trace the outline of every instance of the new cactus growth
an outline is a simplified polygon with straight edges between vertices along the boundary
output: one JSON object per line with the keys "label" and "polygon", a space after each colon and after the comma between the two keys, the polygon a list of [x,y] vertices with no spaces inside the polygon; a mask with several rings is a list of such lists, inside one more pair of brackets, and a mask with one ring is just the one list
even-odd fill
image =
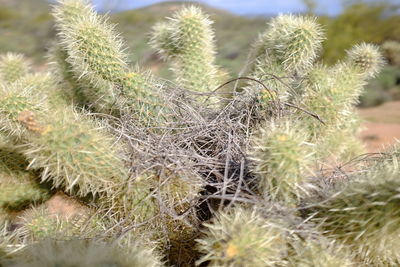
{"label": "new cactus growth", "polygon": [[[290,89],[291,85],[295,82],[295,76],[303,76],[312,66],[320,51],[323,38],[322,31],[320,27],[313,18],[281,15],[271,20],[268,25],[267,30],[260,35],[253,48],[252,57],[253,62],[250,76],[261,81],[271,90],[275,92],[280,100],[286,101],[294,91]],[[259,97],[262,103],[274,100],[263,88],[258,85],[252,83],[245,89],[249,93]]]}
{"label": "new cactus growth", "polygon": [[256,51],[256,59],[269,58],[270,60],[282,65],[283,69],[289,73],[295,73],[304,74],[306,70],[311,67],[318,55],[321,48],[321,44],[323,39],[322,31],[320,27],[313,18],[287,15],[281,15],[271,20],[269,24],[266,32],[261,35],[255,47]]}

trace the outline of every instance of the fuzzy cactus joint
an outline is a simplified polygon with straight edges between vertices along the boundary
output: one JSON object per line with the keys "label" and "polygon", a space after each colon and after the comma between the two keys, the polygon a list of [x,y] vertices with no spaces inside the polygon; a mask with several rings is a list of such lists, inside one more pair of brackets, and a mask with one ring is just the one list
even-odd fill
{"label": "fuzzy cactus joint", "polygon": [[[399,144],[374,157],[366,156],[362,142],[357,138],[361,125],[355,107],[366,83],[379,72],[384,62],[377,46],[363,43],[350,48],[345,59],[333,65],[324,65],[319,59],[325,38],[323,29],[312,16],[280,15],[270,20],[251,48],[244,74],[234,78],[216,62],[216,42],[211,18],[199,8],[191,5],[181,7],[172,16],[153,26],[149,43],[170,67],[174,79],[166,81],[128,60],[129,53],[124,41],[104,14],[98,14],[87,0],[59,0],[52,9],[57,37],[48,50],[48,69],[36,73],[24,55],[9,53],[0,56],[0,265],[5,266],[252,266],[400,266],[400,215]],[[60,192],[80,206],[80,211],[67,216],[51,209],[47,202]],[[329,167],[334,163],[344,166],[340,173]]]}

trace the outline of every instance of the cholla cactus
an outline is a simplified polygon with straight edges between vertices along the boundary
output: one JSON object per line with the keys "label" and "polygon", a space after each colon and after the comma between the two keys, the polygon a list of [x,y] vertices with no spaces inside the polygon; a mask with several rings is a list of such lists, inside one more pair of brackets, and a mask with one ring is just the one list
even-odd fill
{"label": "cholla cactus", "polygon": [[11,83],[17,80],[27,74],[30,70],[30,65],[27,60],[23,55],[11,53],[7,53],[7,54],[1,56],[0,59],[0,82],[7,83]]}
{"label": "cholla cactus", "polygon": [[22,156],[9,148],[0,146],[0,209],[11,210],[21,210],[31,204],[39,203],[45,200],[49,197],[49,192],[44,186],[40,186],[37,182],[37,177],[34,172],[24,170],[28,164]]}
{"label": "cholla cactus", "polygon": [[301,247],[295,248],[296,254],[290,257],[288,266],[299,267],[310,267],[314,266],[323,267],[334,267],[339,266],[348,267],[355,266],[355,262],[351,255],[349,250],[346,247],[338,245],[333,241],[324,238],[320,237],[316,239],[307,239],[303,241]]}
{"label": "cholla cactus", "polygon": [[[326,181],[336,183],[323,177],[317,181],[307,176],[329,156],[347,157],[354,154],[359,143],[354,142],[360,123],[354,109],[365,84],[381,67],[382,61],[376,47],[362,43],[350,50],[346,59],[330,67],[316,62],[323,38],[321,28],[313,18],[282,15],[272,20],[253,48],[248,78],[264,83],[240,85],[232,100],[225,99],[227,106],[211,108],[183,91],[187,89],[205,96],[220,84],[224,72],[215,63],[215,41],[210,19],[197,7],[186,7],[175,13],[170,19],[155,26],[151,43],[165,59],[172,61],[172,67],[179,90],[169,91],[152,74],[130,66],[123,42],[105,16],[97,15],[87,0],[62,0],[53,10],[59,39],[50,52],[51,73],[31,73],[23,57],[9,54],[0,58],[0,224],[0,250],[5,239],[10,248],[29,246],[10,261],[4,261],[5,266],[82,265],[161,266],[160,260],[146,248],[154,248],[170,265],[185,266],[199,265],[220,266],[351,266],[354,260],[376,266],[399,265],[398,238],[398,209],[397,153],[394,159],[361,175],[350,175],[349,182],[339,183],[341,189],[321,190],[319,199],[308,203],[304,193]],[[37,177],[57,189],[79,198],[97,214],[93,217],[64,218],[35,205],[46,199],[49,191],[42,189]],[[80,236],[119,245],[125,252],[89,242],[48,242],[32,246],[28,244],[48,238],[67,240]],[[5,209],[22,209],[33,206],[23,212],[22,219],[11,218]],[[200,234],[201,213],[211,217]],[[319,236],[319,230],[330,237],[329,241]],[[236,201],[247,203],[240,207]]]}
{"label": "cholla cactus", "polygon": [[207,262],[213,266],[270,266],[279,265],[284,263],[284,257],[287,252],[285,237],[285,232],[280,224],[272,219],[265,219],[255,210],[240,208],[236,208],[232,210],[218,213],[211,223],[205,224],[204,236],[198,240],[200,251],[205,255],[197,262],[198,266],[202,263]]}
{"label": "cholla cactus", "polygon": [[176,77],[178,85],[189,90],[201,92],[207,92],[215,89],[219,82],[218,75],[218,68],[215,64],[215,50],[214,33],[211,27],[212,22],[208,18],[200,9],[194,6],[190,6],[177,11],[169,21],[158,24],[154,27],[151,44],[165,59],[172,59],[172,70]]}
{"label": "cholla cactus", "polygon": [[[350,134],[354,138],[358,132],[358,116],[354,111],[354,106],[358,103],[358,99],[362,92],[367,80],[378,71],[382,64],[382,60],[380,55],[375,46],[365,45],[356,46],[348,52],[348,57],[345,62],[341,62],[332,67],[328,67],[321,65],[314,67],[305,78],[302,85],[304,93],[303,96],[296,99],[296,103],[306,109],[319,115],[323,119],[324,124],[317,120],[303,113],[299,115],[304,124],[309,130],[312,142],[316,143],[321,157],[325,157],[328,155],[340,155],[344,151],[348,150],[346,144],[347,142],[343,142],[343,137]],[[346,154],[355,154],[351,151]]]}
{"label": "cholla cactus", "polygon": [[[281,15],[271,20],[269,24],[267,31],[260,36],[258,41],[255,46],[256,52],[256,59],[268,58],[273,61],[282,65],[284,70],[288,73],[295,73],[304,74],[306,70],[311,67],[318,55],[321,48],[321,44],[323,39],[322,31],[319,25],[315,22],[315,18],[286,15]],[[268,67],[266,64],[264,67]]]}
{"label": "cholla cactus", "polygon": [[30,168],[44,168],[42,176],[42,180],[51,180],[55,187],[64,187],[67,192],[76,192],[77,195],[84,196],[88,194],[99,194],[113,192],[124,183],[127,174],[122,162],[117,156],[117,150],[112,143],[112,139],[97,126],[72,110],[67,110],[51,114],[57,118],[57,122],[52,119],[41,120],[36,118],[34,113],[27,113],[23,115],[27,117],[22,121],[28,128],[29,132],[28,141],[22,149],[23,152],[30,162]]}
{"label": "cholla cactus", "polygon": [[3,128],[17,139],[19,139],[18,143],[23,144],[20,151],[29,159],[31,168],[43,169],[42,180],[50,179],[55,186],[62,186],[69,192],[74,192],[82,197],[88,194],[106,193],[110,188],[118,188],[127,176],[122,161],[116,156],[117,152],[112,143],[112,139],[91,121],[78,114],[71,108],[65,107],[59,110],[54,110],[50,115],[47,107],[51,106],[32,87],[22,87],[18,85],[5,88],[1,95],[0,102],[2,104],[0,109]]}
{"label": "cholla cactus", "polygon": [[[279,99],[284,101],[288,99],[294,92],[290,90],[291,84],[295,82],[295,75],[304,76],[312,66],[320,51],[323,38],[322,31],[320,27],[313,18],[305,17],[297,17],[289,15],[280,15],[270,21],[267,29],[264,33],[260,35],[258,40],[254,45],[252,59],[254,63],[250,72],[250,76],[262,81],[268,88],[276,92]],[[251,94],[261,95],[261,101],[272,100],[263,89],[259,86],[252,84],[245,89]]]}
{"label": "cholla cactus", "polygon": [[378,47],[372,46],[374,45],[368,44],[363,43],[355,46],[350,50],[348,52],[348,61],[356,67],[359,72],[363,74],[368,78],[375,76],[380,70],[383,64],[383,60],[381,55],[378,50]]}
{"label": "cholla cactus", "polygon": [[162,266],[159,259],[152,255],[151,251],[142,248],[138,246],[128,254],[124,252],[114,245],[108,245],[89,240],[77,240],[63,241],[46,240],[34,245],[29,246],[19,253],[12,259],[3,261],[5,266],[30,266],[34,267],[45,266],[86,266],[90,267],[111,265],[125,267],[132,266],[155,267]]}
{"label": "cholla cactus", "polygon": [[259,188],[264,196],[273,200],[283,201],[290,205],[295,205],[305,191],[301,188],[306,174],[311,169],[310,165],[313,159],[313,145],[307,142],[308,139],[307,132],[300,128],[295,122],[288,120],[282,121],[274,121],[270,122],[264,127],[262,127],[260,133],[256,137],[254,143],[254,149],[252,156],[255,163],[255,171],[259,176]]}
{"label": "cholla cactus", "polygon": [[128,65],[121,38],[114,31],[113,26],[109,24],[105,18],[96,14],[91,6],[82,0],[64,0],[55,8],[53,13],[56,19],[56,25],[59,31],[60,44],[67,54],[66,60],[79,84],[84,84],[75,89],[77,94],[81,94],[100,112],[118,114],[128,112],[137,116],[140,121],[146,123],[152,118],[163,117],[163,105],[157,91],[158,86],[149,75],[140,71],[133,71]]}
{"label": "cholla cactus", "polygon": [[398,211],[399,200],[398,195],[399,190],[398,173],[398,167],[386,166],[387,167],[380,167],[365,174],[361,174],[359,178],[349,184],[342,190],[338,192],[332,192],[331,196],[323,203],[317,205],[316,210],[316,214],[314,219],[328,235],[341,241],[352,248],[365,263],[377,266],[394,266],[400,264],[400,255],[397,249],[398,243],[397,237],[399,233],[398,225],[400,217]]}
{"label": "cholla cactus", "polygon": [[82,214],[78,213],[68,217],[56,213],[52,213],[45,207],[39,207],[37,208],[33,208],[25,211],[18,217],[19,223],[23,225],[17,230],[21,238],[30,243],[48,239],[69,240],[77,238],[83,239],[84,238],[90,238],[100,234],[103,229],[102,221],[97,217],[90,214],[91,212],[87,207],[86,214]]}

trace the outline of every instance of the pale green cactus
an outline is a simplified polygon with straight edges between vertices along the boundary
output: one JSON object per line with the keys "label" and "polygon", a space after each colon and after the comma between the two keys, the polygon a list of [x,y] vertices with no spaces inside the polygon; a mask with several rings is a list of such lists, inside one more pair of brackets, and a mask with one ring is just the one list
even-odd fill
{"label": "pale green cactus", "polygon": [[83,196],[90,194],[104,193],[113,188],[118,188],[125,180],[127,175],[122,161],[117,156],[117,149],[113,144],[113,139],[99,128],[95,123],[74,111],[72,107],[62,106],[58,110],[53,108],[52,112],[45,108],[51,105],[37,93],[38,89],[31,87],[22,87],[17,85],[4,88],[0,95],[0,110],[2,127],[22,145],[20,150],[28,159],[31,168],[43,170],[42,175],[42,181],[49,180],[57,187],[62,187],[68,192]]}
{"label": "pale green cactus", "polygon": [[41,202],[47,199],[50,195],[48,191],[45,187],[38,184],[38,176],[33,172],[25,170],[28,164],[22,156],[9,148],[0,146],[0,209],[13,210],[21,210],[32,204]]}
{"label": "pale green cactus", "polygon": [[7,83],[11,83],[16,81],[26,75],[31,70],[30,65],[27,60],[23,55],[12,53],[6,53],[8,54],[1,55],[0,58],[0,82]]}
{"label": "pale green cactus", "polygon": [[87,208],[87,214],[75,214],[68,217],[56,213],[52,214],[47,208],[42,206],[37,208],[33,208],[25,211],[19,216],[19,220],[22,225],[17,231],[22,239],[30,243],[48,239],[69,240],[77,238],[91,238],[100,234],[103,230],[103,222],[98,217],[91,215],[92,211]]}
{"label": "pale green cactus", "polygon": [[68,55],[66,51],[62,49],[60,45],[56,44],[49,50],[48,59],[50,63],[50,72],[53,78],[57,84],[57,93],[62,97],[63,101],[70,104],[79,106],[83,106],[88,104],[85,98],[84,93],[84,88],[88,86],[83,83],[78,81],[75,77],[71,65],[67,61]]}
{"label": "pale green cactus", "polygon": [[266,197],[276,201],[283,201],[290,205],[295,205],[305,191],[302,188],[307,172],[310,172],[313,159],[314,148],[312,144],[308,142],[307,132],[302,129],[293,121],[283,119],[282,121],[271,121],[261,128],[260,133],[254,138],[254,142],[252,156],[255,166],[254,172],[259,176],[259,191]]}
{"label": "pale green cactus", "polygon": [[0,127],[1,131],[5,133],[13,139],[20,140],[24,135],[26,128],[19,121],[24,118],[20,117],[22,112],[28,111],[38,113],[40,114],[48,112],[48,105],[46,102],[46,96],[42,94],[33,94],[31,89],[28,87],[22,88],[17,84],[12,84],[8,86],[0,84]]}
{"label": "pale green cactus", "polygon": [[10,259],[3,261],[4,265],[9,267],[18,266],[22,267],[27,266],[37,267],[46,266],[58,266],[62,267],[73,266],[86,266],[90,267],[101,266],[112,266],[127,267],[132,266],[155,267],[162,267],[161,261],[152,254],[151,250],[142,249],[139,245],[128,254],[113,244],[102,244],[95,241],[75,239],[76,240],[67,241],[45,240],[36,244],[27,247]]}
{"label": "pale green cactus", "polygon": [[[358,263],[377,266],[399,266],[397,216],[398,183],[396,179],[398,153],[384,164],[360,175],[351,174],[348,183],[342,182],[340,188],[320,192],[324,202],[303,204],[310,189],[318,187],[309,175],[327,159],[348,159],[358,153],[360,145],[356,138],[360,122],[354,109],[366,83],[383,65],[377,47],[362,44],[350,50],[346,59],[330,67],[316,62],[324,38],[320,26],[310,17],[284,15],[273,18],[252,49],[250,67],[244,79],[251,80],[243,87],[240,82],[231,102],[226,97],[227,107],[211,109],[210,101],[201,106],[185,93],[185,88],[198,96],[199,101],[214,97],[208,95],[227,78],[215,62],[215,41],[210,19],[196,6],[183,7],[168,20],[154,26],[151,43],[164,59],[171,61],[179,93],[169,91],[150,73],[130,65],[123,42],[105,16],[97,14],[87,0],[61,0],[53,11],[58,32],[57,42],[49,53],[51,64],[50,72],[32,74],[22,56],[4,55],[0,61],[0,228],[0,250],[10,251],[28,246],[11,261],[1,262],[5,266],[83,265],[92,266],[107,264],[122,266],[161,266],[161,256],[169,265],[184,266],[200,265],[219,266],[348,266]],[[79,198],[94,209],[95,217],[67,218],[49,212],[36,205],[49,195],[36,180],[37,176],[51,186]],[[218,140],[216,147],[206,139],[200,140],[190,135],[202,121],[207,128],[217,115],[243,127],[226,131],[233,140]],[[53,241],[32,246],[27,244],[48,238],[73,239],[77,237],[94,238],[103,242],[113,242],[125,251],[119,253],[112,243],[106,250],[103,245],[81,242],[60,243]],[[235,163],[244,158],[239,177],[225,178],[232,170],[225,167],[223,180],[218,174],[222,162]],[[199,210],[204,201],[208,202],[211,218],[200,233]],[[160,138],[163,142],[171,140],[172,150],[148,151],[146,145]],[[189,170],[174,158],[176,151],[191,161],[193,150],[184,150],[189,146],[199,152],[193,156],[194,170]],[[5,209],[22,209],[31,205],[36,206],[20,214],[22,218],[7,225],[12,216]],[[143,165],[129,164],[128,159],[142,153],[149,153],[133,162],[144,161]],[[211,199],[219,197],[223,184],[224,188],[220,207]],[[10,153],[1,154],[9,148],[18,152],[18,160]],[[234,144],[233,152],[225,153],[226,144]],[[152,256],[151,249],[156,249],[160,256]],[[320,237],[320,232],[329,236],[329,241]],[[240,207],[235,201],[250,202]],[[234,200],[230,200],[232,190],[236,190]],[[207,151],[201,151],[206,141]],[[211,197],[208,190],[217,192]]]}
{"label": "pale green cactus", "polygon": [[369,173],[361,174],[352,182],[346,185],[344,189],[338,192],[333,191],[327,200],[313,208],[315,212],[313,220],[317,223],[326,234],[349,246],[356,255],[368,265],[379,266],[395,266],[400,264],[400,255],[398,249],[399,244],[398,241],[399,230],[397,226],[400,218],[398,210],[399,200],[398,164],[397,159],[389,165],[373,168]]}
{"label": "pale green cactus", "polygon": [[43,168],[42,181],[51,181],[55,187],[61,187],[67,192],[76,194],[80,196],[101,194],[115,192],[125,181],[127,174],[122,161],[117,157],[118,153],[118,149],[113,144],[113,139],[104,132],[94,123],[85,118],[71,109],[65,109],[65,110],[53,112],[51,118],[42,119],[36,118],[34,113],[25,114],[30,123],[38,125],[29,130],[28,141],[21,150],[30,162],[30,167],[36,169]]}
{"label": "pale green cactus", "polygon": [[289,258],[289,262],[288,266],[297,267],[338,267],[336,266],[350,267],[355,266],[356,262],[352,257],[349,249],[343,246],[338,245],[333,241],[322,238],[318,238],[316,239],[310,239],[303,241],[301,246],[295,248],[295,254]]}
{"label": "pale green cactus", "polygon": [[271,219],[266,219],[257,213],[256,209],[235,208],[232,210],[218,213],[212,222],[205,224],[204,236],[197,240],[199,250],[205,255],[196,263],[199,265],[205,262],[209,262],[210,266],[247,266],[251,267],[262,266],[273,266],[285,263],[284,258],[287,252],[285,233],[283,226]]}
{"label": "pale green cactus", "polygon": [[370,44],[363,43],[353,47],[352,49],[348,51],[347,55],[347,59],[351,64],[355,66],[360,73],[365,75],[368,78],[374,77],[380,70],[384,62],[381,54],[378,47]]}
{"label": "pale green cactus", "polygon": [[296,73],[302,74],[311,67],[318,55],[321,48],[321,43],[324,38],[320,26],[315,22],[315,18],[289,15],[280,15],[270,21],[266,32],[260,36],[259,40],[256,44],[255,49],[257,50],[256,54],[256,58],[270,57],[270,59],[282,64],[284,69],[289,73],[298,72]]}
{"label": "pale green cactus", "polygon": [[266,31],[260,35],[253,48],[251,59],[253,64],[251,65],[250,76],[263,82],[269,90],[277,94],[273,96],[269,96],[261,86],[252,83],[245,89],[250,93],[259,97],[262,103],[277,99],[287,101],[295,92],[289,88],[296,81],[296,76],[303,76],[311,68],[321,49],[321,44],[324,37],[320,26],[316,23],[314,18],[288,15],[280,15],[270,21]]}
{"label": "pale green cactus", "polygon": [[136,115],[140,123],[151,123],[151,119],[160,116],[162,121],[163,105],[159,95],[157,84],[151,76],[141,71],[132,71],[127,62],[127,57],[124,51],[123,40],[116,34],[112,25],[108,23],[106,18],[96,14],[91,6],[85,1],[75,1],[67,0],[61,2],[53,11],[56,21],[56,25],[59,31],[60,44],[67,54],[66,60],[73,72],[78,85],[83,83],[78,90],[88,102],[92,106],[99,112],[118,114],[127,112]]}
{"label": "pale green cactus", "polygon": [[203,13],[201,9],[194,6],[189,6],[178,11],[165,23],[161,23],[156,25],[153,32],[151,44],[165,58],[172,60],[172,70],[175,76],[178,85],[189,90],[200,92],[208,92],[215,89],[220,81],[218,78],[218,68],[215,64],[215,55],[216,51],[214,37],[214,33],[211,27],[212,21]]}

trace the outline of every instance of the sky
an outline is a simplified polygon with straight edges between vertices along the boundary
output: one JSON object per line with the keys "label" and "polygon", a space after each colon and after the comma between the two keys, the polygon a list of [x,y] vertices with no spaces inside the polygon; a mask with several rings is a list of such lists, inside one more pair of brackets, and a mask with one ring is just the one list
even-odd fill
{"label": "sky", "polygon": [[[305,11],[305,6],[302,0],[200,0],[196,2],[201,2],[210,5],[210,6],[224,9],[236,14],[243,15],[267,15],[283,13],[293,13]],[[117,10],[132,9],[166,1],[154,0],[92,0],[99,9],[104,10],[112,9]],[[332,15],[336,15],[341,12],[343,0],[317,0],[317,13]],[[400,3],[400,0],[389,0],[394,3]],[[379,3],[379,0],[374,1]]]}

